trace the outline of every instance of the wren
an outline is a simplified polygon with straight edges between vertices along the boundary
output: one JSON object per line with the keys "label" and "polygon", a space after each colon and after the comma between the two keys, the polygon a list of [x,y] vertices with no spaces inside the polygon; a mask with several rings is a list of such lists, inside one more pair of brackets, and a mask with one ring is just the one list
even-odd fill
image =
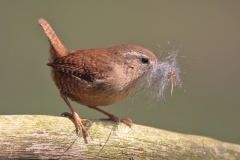
{"label": "wren", "polygon": [[100,112],[108,116],[110,121],[111,120],[124,123],[130,127],[132,126],[131,120],[128,118],[123,118],[121,119],[97,107],[98,106],[104,106],[116,103],[124,99],[132,92],[136,85],[141,80],[145,80],[146,86],[152,88],[153,96],[158,97],[162,96],[164,89],[168,82],[172,82],[172,85],[177,85],[181,82],[178,75],[179,70],[176,64],[175,55],[168,57],[165,62],[160,62],[154,54],[149,50],[137,45],[125,44],[108,48],[102,48],[78,50],[67,50],[60,41],[52,29],[48,22],[43,19],[39,19],[39,23],[47,36],[50,44],[50,57],[49,62],[47,65],[51,67],[51,74],[52,78],[60,92],[60,95],[66,103],[70,109],[72,114],[65,112],[62,115],[71,117],[75,125],[77,130],[81,130],[85,133],[85,137],[89,135],[83,124],[91,121],[85,119],[81,119],[69,102],[68,98],[80,104],[87,106]]}

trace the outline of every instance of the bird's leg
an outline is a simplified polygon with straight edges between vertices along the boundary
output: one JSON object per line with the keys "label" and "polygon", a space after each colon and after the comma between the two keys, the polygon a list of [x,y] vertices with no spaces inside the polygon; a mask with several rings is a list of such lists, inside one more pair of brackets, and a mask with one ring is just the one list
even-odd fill
{"label": "bird's leg", "polygon": [[111,120],[117,122],[121,122],[125,124],[131,128],[132,126],[132,120],[128,118],[123,118],[121,119],[112,114],[109,113],[95,106],[88,106],[88,107],[96,110],[108,116],[110,118],[104,119],[101,120]]}
{"label": "bird's leg", "polygon": [[69,102],[67,98],[64,94],[61,94],[61,96],[66,103],[70,109],[72,113],[73,114],[71,114],[67,112],[62,113],[61,116],[68,117],[72,119],[73,123],[74,123],[77,130],[83,131],[86,137],[90,136],[89,135],[89,134],[85,128],[83,124],[84,123],[91,123],[89,124],[93,123],[89,120],[87,119],[81,119],[74,109],[73,108]]}

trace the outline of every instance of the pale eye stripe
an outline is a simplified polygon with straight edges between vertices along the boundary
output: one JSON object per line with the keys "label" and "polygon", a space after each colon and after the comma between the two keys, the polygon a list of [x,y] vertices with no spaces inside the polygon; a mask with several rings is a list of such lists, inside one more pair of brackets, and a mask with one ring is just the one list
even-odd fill
{"label": "pale eye stripe", "polygon": [[150,62],[149,58],[146,56],[138,52],[132,51],[128,52],[123,53],[126,55],[126,54],[130,55],[134,55],[140,58],[147,58],[150,63],[153,63],[151,62]]}
{"label": "pale eye stripe", "polygon": [[144,56],[142,54],[138,52],[130,51],[131,52],[126,52],[123,54],[135,55],[139,57],[140,57]]}

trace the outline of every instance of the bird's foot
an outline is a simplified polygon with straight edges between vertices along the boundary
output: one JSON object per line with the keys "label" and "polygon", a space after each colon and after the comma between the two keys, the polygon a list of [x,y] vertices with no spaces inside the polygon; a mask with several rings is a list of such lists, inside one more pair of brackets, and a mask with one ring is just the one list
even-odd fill
{"label": "bird's foot", "polygon": [[61,114],[61,116],[70,118],[73,122],[74,123],[78,133],[78,131],[80,131],[84,132],[85,136],[88,137],[89,135],[88,131],[86,130],[84,125],[82,124],[88,124],[86,123],[92,124],[92,122],[90,120],[86,119],[81,119],[77,113],[75,112],[71,113],[73,114],[66,112],[65,112]]}
{"label": "bird's foot", "polygon": [[132,128],[132,120],[129,118],[120,118],[113,115],[110,115],[109,118],[103,119],[100,120],[109,120],[117,122],[117,123],[121,122],[125,124],[131,128]]}

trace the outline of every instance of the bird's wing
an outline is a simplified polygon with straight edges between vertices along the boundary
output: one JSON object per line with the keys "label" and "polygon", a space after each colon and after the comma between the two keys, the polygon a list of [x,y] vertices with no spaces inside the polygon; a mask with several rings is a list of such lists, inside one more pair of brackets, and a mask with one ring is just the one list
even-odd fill
{"label": "bird's wing", "polygon": [[112,61],[112,57],[107,54],[108,50],[106,49],[91,49],[87,50],[83,50],[71,51],[71,53],[66,56],[59,58],[54,61],[47,64],[47,65],[60,72],[63,72],[72,76],[74,76],[87,81],[91,82],[108,77],[108,75],[113,69],[110,64]]}

